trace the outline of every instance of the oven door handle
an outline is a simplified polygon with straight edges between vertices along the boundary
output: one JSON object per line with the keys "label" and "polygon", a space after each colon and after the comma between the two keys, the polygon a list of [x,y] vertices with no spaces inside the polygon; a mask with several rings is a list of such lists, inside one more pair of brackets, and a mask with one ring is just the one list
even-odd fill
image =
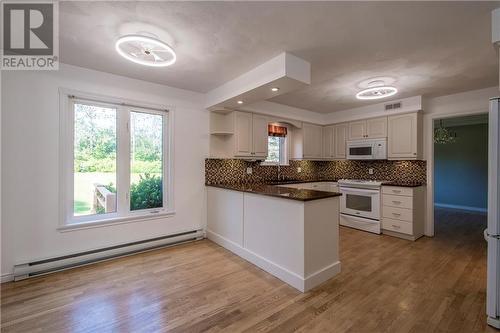
{"label": "oven door handle", "polygon": [[364,194],[372,195],[376,195],[380,193],[381,192],[377,190],[361,189],[357,189],[353,190],[352,188],[344,188],[340,187],[341,194],[342,193],[359,195]]}

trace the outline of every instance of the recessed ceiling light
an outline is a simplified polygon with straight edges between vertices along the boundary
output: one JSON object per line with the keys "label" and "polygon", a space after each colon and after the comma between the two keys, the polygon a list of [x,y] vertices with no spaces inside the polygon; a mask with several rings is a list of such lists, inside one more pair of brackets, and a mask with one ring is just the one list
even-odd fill
{"label": "recessed ceiling light", "polygon": [[236,102],[239,104],[243,104],[243,101],[240,100]]}
{"label": "recessed ceiling light", "polygon": [[164,67],[172,65],[176,62],[176,54],[172,48],[167,44],[155,38],[141,35],[126,35],[121,37],[116,41],[115,46],[116,51],[123,57],[128,60],[143,65],[157,67]]}
{"label": "recessed ceiling light", "polygon": [[279,88],[278,87],[274,87],[270,89],[272,90],[271,91],[275,92],[279,91]]}

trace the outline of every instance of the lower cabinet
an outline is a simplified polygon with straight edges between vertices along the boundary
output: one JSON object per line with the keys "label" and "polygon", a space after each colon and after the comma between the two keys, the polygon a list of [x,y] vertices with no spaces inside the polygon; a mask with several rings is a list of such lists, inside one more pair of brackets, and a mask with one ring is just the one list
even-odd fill
{"label": "lower cabinet", "polygon": [[304,292],[331,278],[340,272],[338,235],[339,229],[339,197],[331,197],[318,200],[301,201],[213,187],[207,187],[207,238],[282,280],[300,291]]}
{"label": "lower cabinet", "polygon": [[240,246],[243,246],[243,192],[231,191],[224,189],[209,187],[207,190],[207,218],[208,228],[222,237]]}
{"label": "lower cabinet", "polygon": [[425,216],[424,218],[425,206],[425,186],[414,187],[410,188],[406,187],[386,186],[382,186],[382,232],[394,236],[411,240],[415,240],[424,235]]}

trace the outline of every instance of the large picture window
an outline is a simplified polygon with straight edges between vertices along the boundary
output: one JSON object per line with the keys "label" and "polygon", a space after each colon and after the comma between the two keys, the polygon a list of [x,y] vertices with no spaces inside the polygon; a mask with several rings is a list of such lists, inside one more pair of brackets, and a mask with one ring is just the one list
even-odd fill
{"label": "large picture window", "polygon": [[63,165],[65,177],[63,181],[64,205],[64,225],[99,222],[110,222],[171,213],[172,209],[169,150],[170,140],[168,111],[129,106],[123,103],[109,103],[68,96],[63,128],[64,161]]}

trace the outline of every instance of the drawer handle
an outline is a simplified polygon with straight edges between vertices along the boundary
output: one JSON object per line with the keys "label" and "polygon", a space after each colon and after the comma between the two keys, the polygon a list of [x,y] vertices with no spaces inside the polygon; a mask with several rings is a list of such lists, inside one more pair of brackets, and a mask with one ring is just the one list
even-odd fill
{"label": "drawer handle", "polygon": [[392,224],[392,228],[393,227],[396,229],[398,229],[402,227],[397,225]]}
{"label": "drawer handle", "polygon": [[392,190],[394,194],[395,193],[401,193],[401,190]]}
{"label": "drawer handle", "polygon": [[398,213],[391,213],[395,216],[399,216],[402,214]]}
{"label": "drawer handle", "polygon": [[401,201],[391,201],[395,204],[401,204]]}

